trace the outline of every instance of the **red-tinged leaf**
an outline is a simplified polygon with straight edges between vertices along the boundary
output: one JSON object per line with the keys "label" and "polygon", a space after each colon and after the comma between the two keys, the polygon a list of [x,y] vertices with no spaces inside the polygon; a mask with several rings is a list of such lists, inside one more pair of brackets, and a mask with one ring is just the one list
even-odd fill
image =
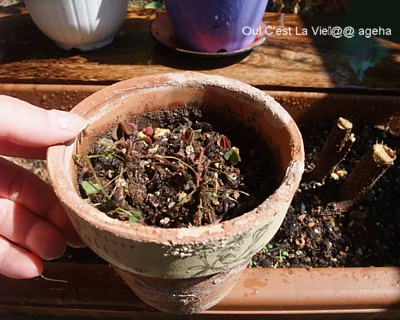
{"label": "red-tinged leaf", "polygon": [[120,132],[120,127],[119,125],[114,128],[113,129],[111,134],[112,138],[116,141],[120,139],[121,137],[119,130]]}
{"label": "red-tinged leaf", "polygon": [[219,139],[217,140],[217,144],[221,147],[225,149],[230,149],[231,147],[231,142],[225,135],[221,135]]}
{"label": "red-tinged leaf", "polygon": [[124,121],[120,123],[120,126],[123,132],[128,135],[131,135],[137,131],[137,127],[134,123],[126,121]]}
{"label": "red-tinged leaf", "polygon": [[189,129],[187,129],[181,137],[181,141],[182,139],[187,145],[191,145],[193,143],[195,136],[195,134],[193,130]]}
{"label": "red-tinged leaf", "polygon": [[148,127],[142,129],[142,131],[146,136],[151,137],[153,135],[154,131],[152,127],[148,126]]}
{"label": "red-tinged leaf", "polygon": [[146,136],[145,138],[144,136],[144,141],[147,143],[151,144],[152,143],[152,139],[148,136]]}

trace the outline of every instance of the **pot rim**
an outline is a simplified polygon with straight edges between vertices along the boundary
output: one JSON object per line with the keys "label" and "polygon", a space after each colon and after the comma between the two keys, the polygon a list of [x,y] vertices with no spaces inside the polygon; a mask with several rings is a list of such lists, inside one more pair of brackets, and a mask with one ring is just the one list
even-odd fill
{"label": "pot rim", "polygon": [[[83,219],[98,228],[128,239],[134,238],[138,241],[159,243],[167,245],[175,244],[182,245],[195,243],[206,235],[207,241],[212,241],[225,238],[255,227],[266,221],[272,221],[273,215],[265,213],[265,208],[276,208],[276,213],[284,200],[290,203],[293,195],[299,184],[304,168],[304,150],[301,134],[296,124],[287,111],[282,107],[270,96],[255,87],[233,79],[215,75],[207,75],[196,72],[180,72],[176,73],[168,73],[138,77],[119,82],[100,90],[82,101],[70,111],[84,117],[91,124],[101,117],[103,113],[121,103],[128,97],[135,93],[171,87],[180,88],[189,85],[201,88],[208,87],[218,87],[236,93],[244,94],[254,100],[259,104],[270,106],[263,109],[263,115],[270,118],[272,126],[285,127],[289,133],[291,150],[291,160],[280,184],[271,195],[256,208],[238,217],[216,224],[197,227],[181,228],[172,228],[168,229],[145,225],[128,223],[117,219],[113,219],[104,214],[99,215],[99,211],[82,199],[67,174],[77,139],[71,141],[64,145],[58,145],[50,147],[47,154],[47,163],[50,180],[58,197],[64,206],[74,211]],[[99,112],[88,118],[86,109],[89,109],[100,106]],[[117,101],[110,102],[110,98],[116,98]]]}

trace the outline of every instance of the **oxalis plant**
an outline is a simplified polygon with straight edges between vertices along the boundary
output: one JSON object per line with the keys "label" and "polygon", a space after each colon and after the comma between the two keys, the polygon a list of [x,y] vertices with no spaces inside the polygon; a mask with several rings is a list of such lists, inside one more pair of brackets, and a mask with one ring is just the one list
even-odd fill
{"label": "oxalis plant", "polygon": [[183,126],[177,129],[154,128],[150,126],[138,130],[136,123],[125,121],[118,124],[112,132],[98,138],[85,155],[73,155],[79,169],[78,180],[81,195],[88,200],[90,204],[114,218],[164,227],[198,226],[217,222],[237,216],[241,208],[241,203],[252,201],[244,186],[243,178],[237,165],[241,160],[239,149],[231,145],[231,141],[224,135],[213,131],[204,132]]}

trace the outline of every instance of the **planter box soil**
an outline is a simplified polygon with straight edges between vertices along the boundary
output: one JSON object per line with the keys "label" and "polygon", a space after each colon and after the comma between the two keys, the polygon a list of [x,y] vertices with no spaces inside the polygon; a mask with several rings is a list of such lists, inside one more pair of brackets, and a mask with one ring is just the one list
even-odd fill
{"label": "planter box soil", "polygon": [[318,183],[310,177],[329,133],[336,119],[321,121],[311,121],[300,126],[304,140],[306,156],[306,167],[300,187],[293,200],[281,228],[269,244],[258,254],[253,259],[252,266],[269,267],[290,267],[294,268],[331,267],[365,267],[400,266],[400,253],[398,249],[398,239],[400,239],[400,187],[398,183],[400,168],[398,161],[380,178],[369,193],[347,212],[341,212],[337,209],[338,191],[362,157],[377,142],[384,143],[394,150],[399,150],[400,142],[399,138],[390,133],[387,127],[374,125],[370,122],[352,119],[355,139],[350,151],[342,162],[336,167],[334,171],[324,184]]}

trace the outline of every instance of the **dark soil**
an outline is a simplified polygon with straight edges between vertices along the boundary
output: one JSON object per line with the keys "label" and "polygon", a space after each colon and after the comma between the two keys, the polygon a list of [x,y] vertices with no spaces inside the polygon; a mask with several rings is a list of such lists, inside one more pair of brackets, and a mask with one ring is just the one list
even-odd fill
{"label": "dark soil", "polygon": [[[203,115],[200,109],[186,107],[177,109],[144,114],[131,122],[122,122],[116,129],[98,136],[90,146],[87,154],[76,158],[79,170],[78,181],[82,196],[98,209],[113,218],[166,228],[175,228],[205,225],[231,219],[251,210],[261,203],[277,187],[276,161],[266,149],[266,142],[261,140],[254,129],[244,128],[232,119],[215,120]],[[218,132],[220,127],[224,133]]]}
{"label": "dark soil", "polygon": [[252,260],[251,266],[266,267],[309,267],[376,266],[400,266],[400,258],[399,242],[400,236],[400,185],[398,181],[400,174],[400,167],[398,161],[379,179],[369,194],[345,214],[335,210],[334,201],[335,190],[342,184],[357,162],[375,142],[382,142],[398,152],[400,141],[381,128],[361,122],[353,121],[356,140],[346,158],[335,170],[324,186],[307,181],[334,121],[325,121],[306,124],[301,127],[306,151],[306,170],[300,187],[293,200],[283,224],[273,240],[262,249]]}

